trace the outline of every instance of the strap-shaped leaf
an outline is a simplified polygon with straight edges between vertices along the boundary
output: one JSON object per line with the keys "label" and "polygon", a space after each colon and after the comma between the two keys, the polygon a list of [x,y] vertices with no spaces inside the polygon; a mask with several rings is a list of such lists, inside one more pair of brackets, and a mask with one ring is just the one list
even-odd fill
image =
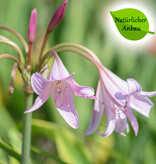
{"label": "strap-shaped leaf", "polygon": [[5,141],[0,138],[0,148],[1,148],[5,151],[10,155],[14,157],[15,158],[20,161],[21,159],[21,155],[13,149],[13,147]]}

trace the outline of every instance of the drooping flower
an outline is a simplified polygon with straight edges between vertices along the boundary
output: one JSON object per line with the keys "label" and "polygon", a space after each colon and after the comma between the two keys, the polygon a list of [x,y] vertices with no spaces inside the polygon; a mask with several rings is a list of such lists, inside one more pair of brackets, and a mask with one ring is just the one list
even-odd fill
{"label": "drooping flower", "polygon": [[32,112],[34,111],[41,107],[47,100],[50,97],[51,93],[56,107],[59,112],[61,115],[70,126],[74,128],[78,128],[79,120],[77,112],[74,105],[74,98],[72,94],[73,93],[77,96],[78,96],[91,99],[97,99],[92,95],[94,95],[94,91],[91,87],[83,86],[79,86],[73,79],[74,73],[70,75],[60,59],[56,53],[55,51],[54,54],[54,60],[50,74],[48,78],[49,79],[44,79],[39,73],[35,73],[32,75],[31,82],[32,87],[35,93],[39,95],[36,99],[34,105],[28,110],[24,112],[27,113]]}
{"label": "drooping flower", "polygon": [[94,105],[94,109],[92,119],[89,126],[88,130],[85,133],[85,135],[88,135],[94,132],[97,128],[98,127],[103,115],[104,110],[105,111],[107,119],[107,127],[104,133],[102,135],[98,130],[98,134],[104,137],[108,136],[114,131],[124,136],[125,136],[124,130],[125,132],[126,128],[128,133],[129,131],[129,127],[127,122],[127,118],[128,119],[133,128],[135,135],[137,135],[139,126],[137,121],[135,117],[132,112],[131,108],[143,115],[149,118],[149,114],[153,104],[148,98],[156,95],[156,91],[152,92],[144,92],[139,84],[136,80],[132,79],[127,79],[127,82],[121,79],[109,70],[103,66],[100,70],[99,72],[100,76],[100,80],[99,80],[96,93],[96,97],[99,97],[99,99],[96,99]]}
{"label": "drooping flower", "polygon": [[37,13],[36,9],[33,9],[31,13],[29,24],[28,31],[28,42],[32,44],[34,41],[36,36],[37,22]]}
{"label": "drooping flower", "polygon": [[65,11],[67,4],[68,0],[65,0],[55,12],[50,21],[48,26],[47,31],[49,34],[59,23],[60,25],[60,23],[62,20],[64,16]]}

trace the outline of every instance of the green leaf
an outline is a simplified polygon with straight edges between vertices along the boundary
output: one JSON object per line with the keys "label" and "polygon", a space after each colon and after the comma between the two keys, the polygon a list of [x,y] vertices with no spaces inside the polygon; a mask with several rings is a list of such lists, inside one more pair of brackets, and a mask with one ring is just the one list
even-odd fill
{"label": "green leaf", "polygon": [[72,163],[77,164],[81,163],[82,164],[91,164],[91,157],[88,150],[84,145],[79,136],[72,132],[67,129],[63,128],[58,125],[57,124],[42,120],[36,119],[32,119],[32,133],[36,132],[36,133],[38,132],[42,134],[50,139],[54,140],[56,142],[56,146],[58,151],[58,153],[61,159],[68,163]]}
{"label": "green leaf", "polygon": [[156,160],[156,155],[155,157],[156,151],[155,146],[156,146],[153,142],[149,141],[151,142],[148,142],[148,144],[146,144],[144,148],[145,148],[145,154],[144,159],[145,163],[150,164],[155,164]]}
{"label": "green leaf", "polygon": [[[21,154],[22,139],[21,134],[18,130],[17,126],[16,126],[12,128],[8,131],[9,144],[10,143],[13,150],[20,154]],[[9,156],[9,163],[14,164],[20,163],[16,160],[18,159],[16,159],[11,156]]]}
{"label": "green leaf", "polygon": [[143,38],[147,33],[154,34],[154,32],[150,32],[149,29],[149,23],[147,18],[144,13],[139,10],[131,8],[127,8],[125,9],[118,10],[116,11],[112,11],[110,12],[116,25],[118,30],[119,30],[120,34],[127,39],[132,40],[139,40]]}
{"label": "green leaf", "polygon": [[0,147],[7,152],[7,153],[15,158],[20,161],[21,159],[21,155],[13,149],[13,147],[5,141],[0,138]]}
{"label": "green leaf", "polygon": [[46,121],[38,119],[32,119],[32,133],[37,133],[37,132],[42,134],[52,140],[55,140],[55,131],[58,129],[56,128],[60,128],[54,123],[53,123]]}
{"label": "green leaf", "polygon": [[8,164],[4,161],[0,160],[0,164]]}
{"label": "green leaf", "polygon": [[63,160],[64,159],[67,163],[82,164],[92,164],[92,162],[90,154],[88,150],[84,144],[79,140],[79,136],[78,136],[71,132],[63,129],[56,131],[56,143],[57,149],[59,153]]}
{"label": "green leaf", "polygon": [[38,154],[42,155],[53,160],[59,164],[67,164],[61,160],[58,156],[44,151],[40,149],[35,147],[31,147],[31,151]]}
{"label": "green leaf", "polygon": [[20,154],[21,152],[22,139],[21,134],[18,130],[17,127],[12,127],[14,128],[11,128],[8,132],[9,141],[12,146],[13,149]]}
{"label": "green leaf", "polygon": [[12,117],[5,107],[5,105],[4,107],[1,103],[0,105],[0,137],[4,138],[8,138],[8,132],[15,124],[15,123]]}

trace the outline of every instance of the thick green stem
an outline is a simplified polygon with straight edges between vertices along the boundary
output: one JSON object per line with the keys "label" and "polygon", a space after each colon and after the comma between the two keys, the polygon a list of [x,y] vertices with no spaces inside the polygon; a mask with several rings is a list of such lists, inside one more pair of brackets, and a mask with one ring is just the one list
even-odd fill
{"label": "thick green stem", "polygon": [[[32,113],[26,113],[28,114],[23,114],[23,128],[22,135],[23,133],[22,144],[22,158],[21,163],[24,164],[29,164],[30,162],[30,155],[31,139],[31,125],[32,117]],[[24,111],[29,109],[32,105],[33,103],[33,94],[24,93]]]}

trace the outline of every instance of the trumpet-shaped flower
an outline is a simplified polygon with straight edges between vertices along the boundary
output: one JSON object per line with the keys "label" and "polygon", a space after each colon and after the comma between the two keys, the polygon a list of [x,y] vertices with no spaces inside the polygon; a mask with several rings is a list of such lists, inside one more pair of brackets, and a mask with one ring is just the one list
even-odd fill
{"label": "trumpet-shaped flower", "polygon": [[55,51],[54,54],[54,60],[50,74],[48,78],[49,79],[45,79],[38,73],[33,74],[31,80],[31,84],[33,89],[35,93],[39,95],[36,99],[34,105],[28,110],[24,112],[27,113],[32,112],[34,111],[41,107],[47,100],[50,97],[51,93],[56,107],[59,112],[61,115],[70,126],[74,128],[78,128],[79,120],[77,112],[74,105],[74,98],[72,94],[73,93],[77,96],[78,96],[91,99],[95,99],[94,95],[94,91],[92,88],[84,86],[79,86],[73,79],[74,73],[70,75],[60,59],[56,53]]}
{"label": "trumpet-shaped flower", "polygon": [[96,94],[96,97],[99,97],[99,99],[96,99],[94,105],[94,109],[92,119],[89,126],[88,130],[85,133],[85,135],[88,135],[94,132],[97,128],[100,122],[103,115],[104,109],[106,114],[107,120],[107,127],[104,133],[102,135],[98,130],[98,134],[105,137],[108,136],[114,131],[124,136],[125,136],[124,130],[125,132],[126,128],[128,133],[129,131],[129,127],[127,122],[127,118],[128,119],[134,130],[136,136],[137,135],[139,126],[137,121],[135,117],[132,112],[131,108],[143,115],[147,117],[149,117],[149,113],[153,105],[153,103],[146,97],[151,97],[156,95],[156,91],[152,92],[144,92],[139,84],[136,80],[132,79],[127,79],[127,81],[125,81],[121,79],[105,67],[102,67],[99,72],[100,74],[100,79],[98,83]]}

